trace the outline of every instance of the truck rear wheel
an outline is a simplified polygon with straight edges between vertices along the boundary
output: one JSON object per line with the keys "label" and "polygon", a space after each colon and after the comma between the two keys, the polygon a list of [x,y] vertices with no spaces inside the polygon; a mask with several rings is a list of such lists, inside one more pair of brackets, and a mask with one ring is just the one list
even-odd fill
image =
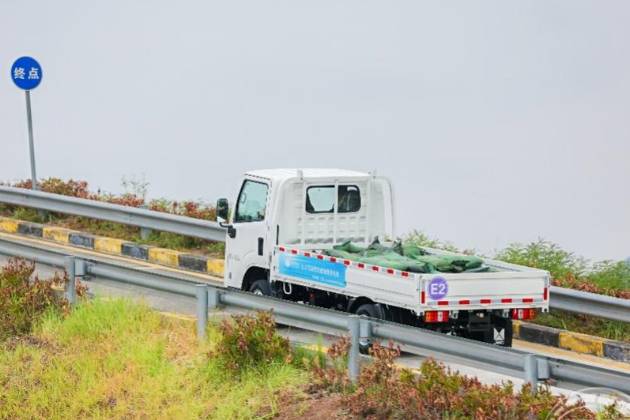
{"label": "truck rear wheel", "polygon": [[253,282],[249,289],[250,292],[257,295],[268,296],[272,296],[271,289],[270,285],[267,279],[261,279],[261,280],[257,280]]}

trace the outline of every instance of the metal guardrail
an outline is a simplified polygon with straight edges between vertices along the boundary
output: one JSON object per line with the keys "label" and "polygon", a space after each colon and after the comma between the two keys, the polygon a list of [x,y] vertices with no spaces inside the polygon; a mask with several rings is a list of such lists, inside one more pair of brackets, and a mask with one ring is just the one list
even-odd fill
{"label": "metal guardrail", "polygon": [[81,216],[135,226],[174,233],[214,241],[225,241],[225,230],[215,222],[126,206],[102,202],[19,188],[0,186],[0,202],[13,205],[28,207],[54,212]]}
{"label": "metal guardrail", "polygon": [[609,296],[591,293],[570,289],[552,286],[550,289],[550,306],[553,308],[581,314],[586,314],[613,320],[621,321],[630,323],[630,300],[617,298]]}
{"label": "metal guardrail", "polygon": [[[390,340],[405,346],[405,351],[414,354],[425,355],[429,351],[462,359],[474,365],[482,364],[484,369],[503,373],[507,370],[521,375],[529,382],[548,379],[591,387],[604,387],[630,394],[630,374],[539,355],[529,354],[515,349],[505,348],[430,331],[325,309],[242,292],[181,279],[172,275],[151,273],[116,263],[68,257],[62,253],[41,248],[27,244],[0,239],[0,254],[21,257],[55,267],[64,267],[76,276],[89,275],[129,284],[190,297],[197,297],[198,313],[198,333],[203,337],[207,320],[208,309],[213,309],[220,305],[231,306],[252,310],[273,310],[278,321],[284,324],[296,326],[317,331],[345,333],[350,332],[352,345],[349,360],[349,370],[351,378],[357,378],[359,362],[359,339]],[[73,297],[68,286],[66,293],[69,299]]]}
{"label": "metal guardrail", "polygon": [[[15,205],[29,207],[56,212],[87,217],[158,230],[215,241],[225,241],[225,229],[221,228],[218,223],[159,212],[90,200],[71,197],[19,188],[0,186],[0,202]],[[550,304],[551,308],[626,322],[630,322],[630,301],[622,299],[557,287],[551,287],[550,294]]]}

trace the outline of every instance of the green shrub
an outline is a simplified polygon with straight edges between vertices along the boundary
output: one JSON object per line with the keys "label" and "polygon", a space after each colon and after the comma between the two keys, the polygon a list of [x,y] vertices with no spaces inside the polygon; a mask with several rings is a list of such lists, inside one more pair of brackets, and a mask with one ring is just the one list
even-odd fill
{"label": "green shrub", "polygon": [[416,246],[440,249],[453,252],[459,252],[459,249],[449,242],[439,240],[434,238],[430,238],[429,236],[422,232],[417,230],[413,230],[410,234],[406,235],[402,240],[406,243],[416,245]]}
{"label": "green shrub", "polygon": [[499,260],[515,264],[537,268],[549,271],[553,278],[563,278],[567,276],[579,277],[585,273],[587,266],[586,260],[562,249],[557,244],[541,239],[527,244],[513,243],[498,253],[495,258]]}
{"label": "green shrub", "polygon": [[19,259],[10,259],[7,265],[0,270],[0,342],[11,337],[30,333],[34,325],[46,311],[52,310],[64,312],[68,310],[67,301],[56,294],[52,287],[65,284],[66,278],[56,274],[51,279],[43,280],[37,278],[31,279],[36,265]]}
{"label": "green shrub", "polygon": [[219,327],[220,336],[215,350],[212,355],[225,367],[237,374],[251,368],[258,368],[268,365],[292,360],[289,341],[276,332],[274,319],[271,312],[261,311],[254,316],[248,315],[236,315],[229,319],[223,320]]}
{"label": "green shrub", "polygon": [[630,299],[630,264],[624,261],[620,261],[616,262],[612,261],[603,261],[595,265],[592,272],[588,274],[588,279],[594,283],[600,288],[609,292],[606,294],[614,294],[621,298]]}

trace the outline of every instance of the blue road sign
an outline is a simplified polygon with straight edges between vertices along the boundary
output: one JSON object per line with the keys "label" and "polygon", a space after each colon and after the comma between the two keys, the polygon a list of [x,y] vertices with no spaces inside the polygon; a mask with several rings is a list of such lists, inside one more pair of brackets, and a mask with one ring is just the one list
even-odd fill
{"label": "blue road sign", "polygon": [[24,90],[31,90],[37,87],[40,83],[43,75],[41,66],[39,64],[36,60],[28,56],[24,56],[17,59],[14,63],[11,69],[11,78],[17,87]]}

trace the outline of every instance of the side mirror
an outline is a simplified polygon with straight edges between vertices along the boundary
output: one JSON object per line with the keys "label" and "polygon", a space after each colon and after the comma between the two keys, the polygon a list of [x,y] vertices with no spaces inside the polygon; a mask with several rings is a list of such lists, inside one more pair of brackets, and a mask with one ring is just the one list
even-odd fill
{"label": "side mirror", "polygon": [[225,198],[221,198],[217,200],[216,209],[217,220],[222,219],[226,222],[229,216],[229,207],[228,200]]}

